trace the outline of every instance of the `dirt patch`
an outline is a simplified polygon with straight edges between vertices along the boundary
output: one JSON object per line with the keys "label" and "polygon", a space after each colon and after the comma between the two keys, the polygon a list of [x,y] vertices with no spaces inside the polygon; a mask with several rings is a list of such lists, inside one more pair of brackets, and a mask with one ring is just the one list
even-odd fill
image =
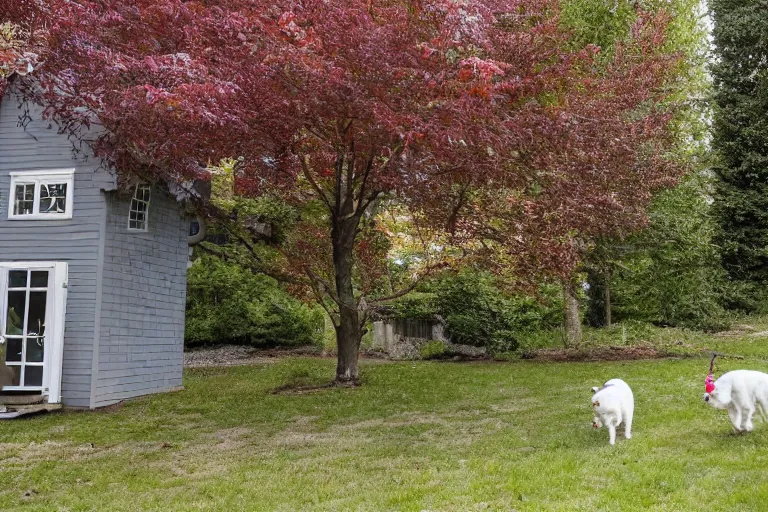
{"label": "dirt patch", "polygon": [[756,330],[754,326],[745,324],[736,324],[732,325],[730,330],[722,331],[715,333],[715,336],[720,337],[738,337],[748,335],[754,335]]}
{"label": "dirt patch", "polygon": [[[324,354],[317,347],[276,348],[264,349],[242,346],[225,345],[188,350],[184,355],[184,366],[188,368],[221,368],[244,365],[274,363],[285,357],[297,356],[306,357],[333,357]],[[614,346],[578,349],[541,349],[523,352],[520,358],[528,360],[560,362],[577,361],[614,361],[648,359],[656,359],[680,356],[649,345],[637,345],[632,347]],[[273,394],[306,394],[321,391],[338,385],[334,383],[309,383],[298,378],[298,382],[289,383],[272,390]],[[371,362],[392,363],[392,360],[384,359],[380,353],[370,352],[363,352],[360,357]],[[476,357],[453,356],[442,360],[447,361],[491,361],[488,356]],[[751,335],[768,335],[768,330]]]}
{"label": "dirt patch", "polygon": [[250,440],[253,436],[253,431],[250,429],[242,427],[235,427],[215,431],[212,436],[216,440],[215,448],[222,450],[227,450],[240,449],[248,445]]}
{"label": "dirt patch", "polygon": [[559,362],[582,361],[614,361],[648,359],[657,359],[669,357],[672,355],[665,351],[657,349],[651,346],[642,346],[626,347],[611,346],[607,347],[593,348],[579,350],[575,349],[542,349],[523,353],[521,358],[530,360]]}
{"label": "dirt patch", "polygon": [[125,404],[124,400],[116,403],[106,406],[99,408],[98,410],[100,414],[112,414],[117,412],[121,410]]}
{"label": "dirt patch", "polygon": [[334,381],[320,384],[307,384],[303,382],[296,383],[296,382],[286,384],[273,389],[271,393],[275,394],[290,395],[295,395],[308,394],[323,391],[332,388],[341,387],[348,388],[359,387],[359,383],[341,384]]}
{"label": "dirt patch", "polygon": [[280,357],[295,356],[321,356],[319,348],[313,347],[277,348],[263,349],[245,346],[231,345],[221,345],[223,346],[198,348],[185,351],[184,358],[184,367],[191,368],[233,366],[270,363],[276,362]]}
{"label": "dirt patch", "polygon": [[444,418],[435,414],[413,413],[395,415],[390,417],[365,420],[343,426],[344,431],[360,430],[383,427],[392,428],[404,427],[416,425],[433,425],[446,427],[450,427],[453,425]]}

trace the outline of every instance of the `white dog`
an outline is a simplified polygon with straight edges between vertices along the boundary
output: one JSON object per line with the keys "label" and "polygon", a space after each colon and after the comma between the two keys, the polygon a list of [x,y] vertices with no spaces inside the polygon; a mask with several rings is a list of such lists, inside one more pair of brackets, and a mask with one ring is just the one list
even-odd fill
{"label": "white dog", "polygon": [[615,445],[616,429],[623,422],[625,429],[625,437],[630,440],[634,408],[634,401],[633,394],[629,386],[622,379],[611,379],[605,383],[602,388],[593,387],[592,405],[595,412],[593,423],[593,428],[599,428],[605,425],[609,431],[609,441],[611,445]]}
{"label": "white dog", "polygon": [[717,409],[726,409],[732,424],[736,432],[748,432],[753,430],[752,416],[758,408],[764,420],[768,421],[768,374],[756,371],[746,370],[736,370],[725,373],[714,383],[714,389],[704,394],[704,401]]}

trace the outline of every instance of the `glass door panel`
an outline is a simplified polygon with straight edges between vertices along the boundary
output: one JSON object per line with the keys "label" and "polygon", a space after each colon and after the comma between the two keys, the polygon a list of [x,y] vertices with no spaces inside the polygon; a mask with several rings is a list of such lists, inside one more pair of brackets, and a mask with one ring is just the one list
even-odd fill
{"label": "glass door panel", "polygon": [[10,269],[8,273],[4,315],[5,363],[15,374],[13,385],[23,389],[41,389],[43,385],[43,378],[45,359],[45,328],[49,297],[49,284],[50,272],[46,270]]}

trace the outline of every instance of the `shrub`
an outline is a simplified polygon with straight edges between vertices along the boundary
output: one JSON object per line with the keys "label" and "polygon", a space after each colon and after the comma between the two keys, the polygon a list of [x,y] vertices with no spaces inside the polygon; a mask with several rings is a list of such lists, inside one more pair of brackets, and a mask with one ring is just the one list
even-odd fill
{"label": "shrub", "polygon": [[423,359],[429,359],[438,358],[442,356],[446,353],[446,348],[443,342],[437,340],[433,340],[424,344],[420,350],[420,357]]}
{"label": "shrub", "polygon": [[505,292],[490,273],[467,269],[460,272],[446,272],[428,282],[417,292],[408,295],[394,304],[395,313],[402,318],[423,318],[438,315],[446,321],[446,334],[454,343],[485,347],[491,352],[511,351],[517,348],[520,335],[529,331],[560,325],[562,308],[557,290],[542,287],[542,296],[537,298],[530,296]]}
{"label": "shrub", "polygon": [[225,263],[215,257],[203,256],[194,263],[188,272],[187,313],[185,340],[187,345],[210,343],[230,343],[273,346],[278,345],[305,345],[322,343],[323,334],[323,318],[321,313],[308,307],[290,296],[273,279],[263,275],[257,275],[236,265]]}
{"label": "shrub", "polygon": [[498,285],[493,276],[488,273],[466,270],[457,274],[447,274],[433,284],[437,309],[447,322],[447,333],[453,342],[485,347],[492,351],[510,351],[517,349],[519,333],[559,324],[561,308],[548,306],[531,296],[505,293]]}

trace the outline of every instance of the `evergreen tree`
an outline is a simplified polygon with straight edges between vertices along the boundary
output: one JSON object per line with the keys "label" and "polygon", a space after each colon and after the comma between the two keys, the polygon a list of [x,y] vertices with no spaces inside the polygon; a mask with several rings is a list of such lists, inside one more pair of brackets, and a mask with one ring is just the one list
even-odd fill
{"label": "evergreen tree", "polygon": [[728,306],[746,310],[758,309],[766,296],[765,285],[768,281],[768,36],[768,18],[764,2],[757,0],[712,0],[711,5],[714,22],[714,38],[716,58],[711,68],[715,91],[715,105],[713,147],[719,152],[720,162],[714,169],[719,180],[716,184],[714,209],[719,228],[717,240],[722,249],[722,263],[734,285]]}
{"label": "evergreen tree", "polygon": [[714,226],[706,195],[711,181],[705,176],[695,173],[674,189],[663,192],[656,197],[650,212],[650,224],[647,229],[620,240],[613,239],[599,241],[587,260],[586,268],[590,285],[587,321],[592,325],[607,325],[609,317],[614,321],[637,320],[663,325],[709,330],[718,330],[727,326],[719,301],[723,279],[723,271],[718,264],[719,253],[712,241]]}

